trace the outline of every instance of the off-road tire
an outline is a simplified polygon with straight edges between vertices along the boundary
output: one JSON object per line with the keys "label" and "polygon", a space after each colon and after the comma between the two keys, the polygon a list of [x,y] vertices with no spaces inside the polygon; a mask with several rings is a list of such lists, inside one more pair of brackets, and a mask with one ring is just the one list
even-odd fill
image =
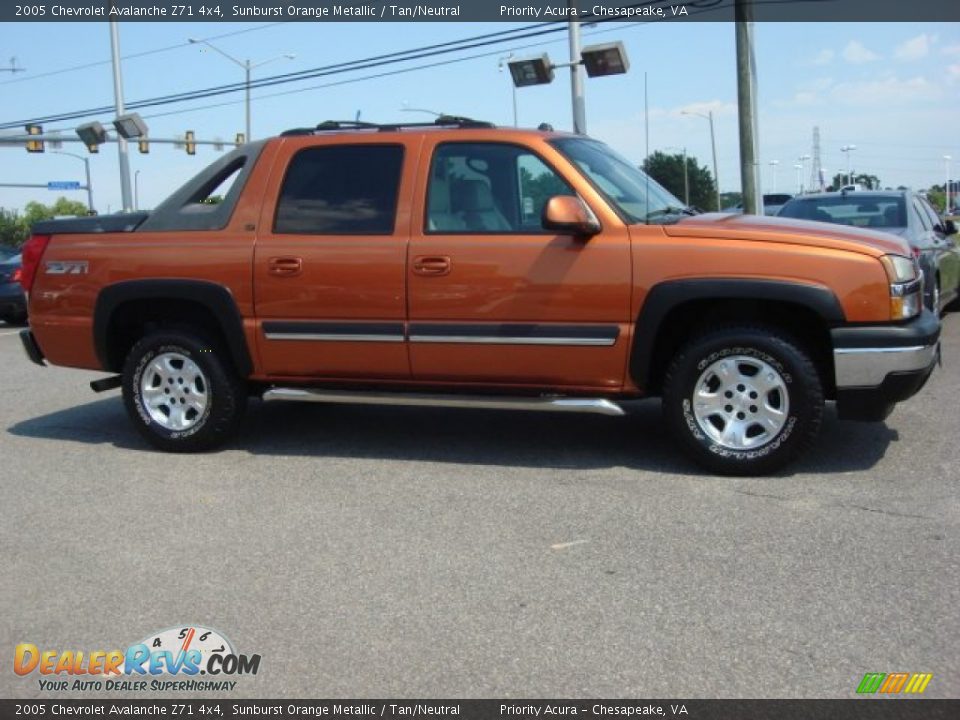
{"label": "off-road tire", "polygon": [[[122,388],[124,403],[129,417],[141,435],[153,446],[168,452],[198,452],[212,449],[222,444],[234,433],[246,407],[247,394],[224,348],[192,330],[166,329],[153,332],[140,339],[131,349],[124,364]],[[173,419],[178,411],[183,427],[178,427]],[[171,388],[167,395],[160,395],[167,387]],[[157,378],[162,375],[164,380],[157,386]],[[152,402],[144,394],[154,397]]]}
{"label": "off-road tire", "polygon": [[[662,406],[665,420],[678,442],[699,464],[716,473],[727,475],[764,475],[780,469],[810,447],[818,434],[822,419],[824,400],[822,382],[810,355],[799,342],[780,330],[765,326],[729,325],[698,335],[687,342],[674,356],[664,377]],[[728,443],[717,438],[726,428],[726,418],[732,421],[740,417],[739,427],[755,422],[741,435],[742,443],[731,437]],[[764,368],[763,379],[758,374],[755,388],[743,373],[752,368]],[[720,375],[733,371],[744,383],[732,382],[729,387]],[[731,405],[725,405],[727,391],[732,394]],[[765,394],[768,380],[776,387]],[[741,385],[748,393],[737,392]],[[710,408],[720,406],[715,412]]]}

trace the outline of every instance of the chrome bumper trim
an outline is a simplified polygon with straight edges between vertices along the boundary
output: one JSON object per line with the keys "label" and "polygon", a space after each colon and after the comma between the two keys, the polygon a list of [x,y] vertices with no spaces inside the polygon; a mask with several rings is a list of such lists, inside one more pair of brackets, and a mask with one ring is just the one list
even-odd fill
{"label": "chrome bumper trim", "polygon": [[902,347],[856,348],[838,348],[834,350],[835,378],[837,388],[858,387],[871,387],[880,385],[890,373],[917,372],[927,369],[937,358],[940,344],[938,340],[935,344]]}

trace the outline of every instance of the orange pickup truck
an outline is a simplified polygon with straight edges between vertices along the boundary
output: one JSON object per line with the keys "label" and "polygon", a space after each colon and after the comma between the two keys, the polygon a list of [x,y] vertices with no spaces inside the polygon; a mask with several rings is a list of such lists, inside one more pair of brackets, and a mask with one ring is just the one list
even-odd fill
{"label": "orange pickup truck", "polygon": [[660,396],[666,423],[692,458],[717,473],[767,474],[794,458],[815,441],[826,400],[835,400],[841,418],[878,421],[923,385],[939,358],[939,320],[922,306],[922,281],[907,245],[895,236],[823,224],[742,215],[694,214],[658,184],[598,141],[564,132],[504,129],[462,118],[445,117],[428,126],[328,122],[239,147],[197,175],[151,212],[37,223],[23,253],[23,282],[29,294],[30,328],[21,333],[25,349],[34,362],[108,371],[112,375],[91,384],[96,391],[120,387],[131,420],[150,443],[168,451],[195,451],[215,447],[232,433],[251,395],[267,401],[404,404],[623,414],[620,400]]}

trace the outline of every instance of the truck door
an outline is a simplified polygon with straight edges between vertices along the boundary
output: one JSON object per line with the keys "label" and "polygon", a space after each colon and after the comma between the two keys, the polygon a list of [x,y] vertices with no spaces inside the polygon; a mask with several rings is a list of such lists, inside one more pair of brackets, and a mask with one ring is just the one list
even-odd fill
{"label": "truck door", "polygon": [[628,230],[606,208],[597,207],[595,192],[591,205],[605,229],[587,240],[542,229],[542,207],[552,195],[577,194],[586,199],[581,177],[565,177],[551,165],[551,149],[546,145],[538,152],[523,145],[506,142],[444,142],[440,133],[426,139],[417,192],[425,212],[414,216],[408,255],[409,335],[412,374],[417,381],[614,389],[622,386],[630,333],[631,254]]}
{"label": "truck door", "polygon": [[277,189],[264,203],[255,252],[254,285],[260,359],[266,375],[295,376],[317,379],[356,378],[409,379],[410,371],[404,336],[406,243],[408,239],[411,196],[420,138],[385,139],[359,133],[347,143],[342,135],[287,138],[279,151],[268,187]]}

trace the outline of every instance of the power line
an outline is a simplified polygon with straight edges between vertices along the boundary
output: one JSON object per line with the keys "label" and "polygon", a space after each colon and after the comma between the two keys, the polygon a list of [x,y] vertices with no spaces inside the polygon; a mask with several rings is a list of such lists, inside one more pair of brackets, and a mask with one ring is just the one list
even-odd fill
{"label": "power line", "polygon": [[[498,56],[502,53],[502,48],[498,50],[430,63],[343,80],[313,85],[307,87],[256,96],[251,100],[256,101],[306,92],[387,77],[472,60]],[[241,105],[244,101],[228,101],[152,114],[145,115],[143,119],[149,119],[183,114],[222,107]],[[637,27],[640,23],[629,23],[618,27],[584,34],[591,36],[622,30],[628,30]],[[509,48],[513,50],[522,50],[560,42],[564,40],[552,40],[547,42],[530,44]]]}
{"label": "power line", "polygon": [[[319,67],[307,70],[281,74],[254,81],[249,85],[253,88],[259,88],[392,64],[519,40],[542,35],[566,31],[564,23],[542,23],[440,43],[358,60]],[[131,110],[198,99],[236,92],[245,88],[246,83],[233,83],[127,103],[126,108]],[[14,121],[0,124],[0,129],[9,129],[32,123],[65,121],[110,112],[113,107],[108,105],[84,110]],[[700,0],[695,4],[699,7],[689,14],[715,11],[728,0]],[[656,5],[670,0],[648,0],[629,6],[634,7]],[[595,23],[618,21],[617,17],[599,18]],[[782,4],[810,2],[816,0],[785,0]],[[763,0],[756,4],[765,4]]]}
{"label": "power line", "polygon": [[[110,64],[111,60],[102,60],[26,76],[12,80],[0,82],[0,85],[6,85],[25,82],[58,75]],[[191,46],[189,42],[184,42],[176,44],[121,56],[123,60],[129,60]],[[205,38],[205,40],[216,40],[256,31],[283,24],[282,22],[274,22]]]}

